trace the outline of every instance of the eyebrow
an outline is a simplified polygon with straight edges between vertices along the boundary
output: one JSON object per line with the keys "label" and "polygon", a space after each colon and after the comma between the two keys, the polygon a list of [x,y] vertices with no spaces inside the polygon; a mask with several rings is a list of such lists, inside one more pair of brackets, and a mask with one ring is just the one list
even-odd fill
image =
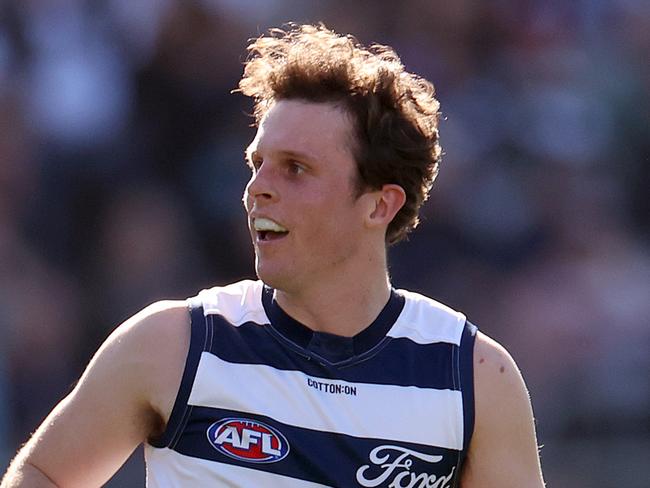
{"label": "eyebrow", "polygon": [[[280,150],[275,153],[281,156],[286,157],[309,161],[314,161],[318,159],[314,157],[307,153],[289,150]],[[245,151],[245,156],[248,162],[251,162],[254,157],[258,155],[258,150],[254,149],[252,145],[249,145]]]}

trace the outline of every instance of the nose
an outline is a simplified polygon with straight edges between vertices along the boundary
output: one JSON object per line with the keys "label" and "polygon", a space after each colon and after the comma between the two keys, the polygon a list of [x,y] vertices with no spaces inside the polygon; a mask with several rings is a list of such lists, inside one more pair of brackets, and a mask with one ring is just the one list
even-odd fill
{"label": "nose", "polygon": [[276,201],[278,197],[278,192],[274,183],[271,166],[270,164],[263,164],[254,171],[246,187],[244,197],[244,202],[248,211],[252,208],[254,203],[260,204],[260,203]]}

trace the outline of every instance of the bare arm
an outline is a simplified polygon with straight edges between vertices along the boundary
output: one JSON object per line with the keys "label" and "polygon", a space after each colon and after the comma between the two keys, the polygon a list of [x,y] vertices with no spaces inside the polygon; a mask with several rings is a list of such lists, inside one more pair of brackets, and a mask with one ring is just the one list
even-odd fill
{"label": "bare arm", "polygon": [[514,361],[504,348],[486,336],[479,333],[475,346],[474,359],[475,383],[475,429],[460,483],[463,488],[544,488],[539,458],[531,403],[522,377]]}
{"label": "bare arm", "polygon": [[116,329],[96,353],[74,390],[57,405],[14,459],[1,484],[0,488],[94,487],[102,485],[114,474],[139,444],[162,430],[169,416],[179,386],[189,342],[189,316],[184,302],[159,302],[142,311]]}
{"label": "bare arm", "polygon": [[2,482],[2,487],[8,486],[8,488],[19,487],[50,488],[57,488],[56,484],[37,468],[26,461],[16,457]]}

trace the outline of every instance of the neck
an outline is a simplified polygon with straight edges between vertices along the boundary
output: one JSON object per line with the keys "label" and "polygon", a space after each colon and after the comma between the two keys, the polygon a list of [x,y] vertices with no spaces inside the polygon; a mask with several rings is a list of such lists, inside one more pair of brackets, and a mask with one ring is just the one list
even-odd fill
{"label": "neck", "polygon": [[375,260],[369,259],[363,270],[355,270],[355,272],[338,273],[330,279],[320,280],[295,292],[275,290],[275,298],[285,312],[306,326],[316,331],[351,337],[362,331],[374,321],[389,300],[391,287],[386,266],[385,253],[383,259]]}

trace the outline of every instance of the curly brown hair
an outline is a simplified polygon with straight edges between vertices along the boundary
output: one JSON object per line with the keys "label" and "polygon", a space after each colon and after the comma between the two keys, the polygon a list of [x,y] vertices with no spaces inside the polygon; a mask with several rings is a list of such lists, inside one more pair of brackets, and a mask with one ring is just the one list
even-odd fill
{"label": "curly brown hair", "polygon": [[426,199],[437,174],[441,156],[438,131],[439,103],[434,96],[434,86],[426,80],[406,71],[398,56],[391,47],[374,44],[366,48],[353,37],[340,35],[321,25],[301,25],[289,24],[286,30],[273,28],[268,35],[253,40],[248,47],[249,55],[238,89],[245,95],[253,97],[255,104],[254,113],[257,125],[276,100],[297,99],[313,102],[331,102],[342,106],[351,116],[357,132],[353,152],[358,167],[357,196],[369,190],[376,190],[389,183],[400,185],[406,193],[406,201],[387,228],[386,243],[393,244],[400,241],[417,225],[419,208]]}

